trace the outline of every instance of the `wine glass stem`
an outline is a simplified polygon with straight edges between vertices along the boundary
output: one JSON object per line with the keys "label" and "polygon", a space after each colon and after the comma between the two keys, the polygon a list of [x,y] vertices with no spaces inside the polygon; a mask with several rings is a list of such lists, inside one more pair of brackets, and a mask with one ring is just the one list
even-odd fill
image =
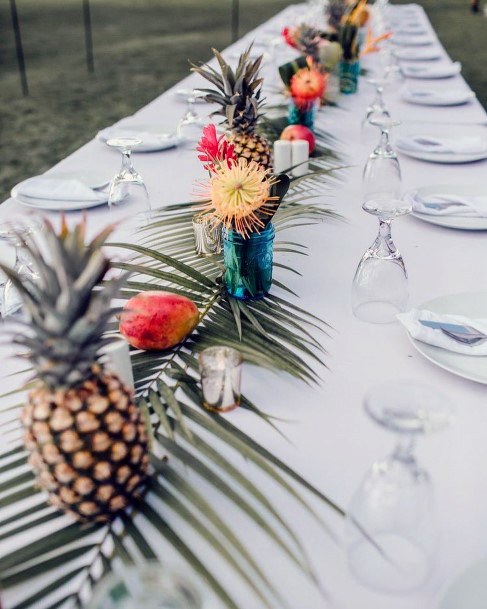
{"label": "wine glass stem", "polygon": [[414,454],[415,441],[413,437],[408,435],[399,438],[392,456],[396,460],[400,461],[405,464],[410,465],[416,465],[416,460]]}
{"label": "wine glass stem", "polygon": [[131,160],[131,149],[123,149],[122,152],[122,172],[132,172],[133,168]]}
{"label": "wine glass stem", "polygon": [[381,132],[381,134],[380,147],[383,152],[387,152],[390,150],[389,133],[388,129],[382,127]]}

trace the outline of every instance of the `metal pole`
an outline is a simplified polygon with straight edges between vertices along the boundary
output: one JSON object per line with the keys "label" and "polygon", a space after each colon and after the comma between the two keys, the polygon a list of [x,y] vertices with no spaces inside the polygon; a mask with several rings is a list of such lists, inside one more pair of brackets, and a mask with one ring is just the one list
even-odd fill
{"label": "metal pole", "polygon": [[16,51],[19,72],[20,76],[22,92],[24,96],[28,96],[29,92],[23,48],[18,15],[16,4],[16,0],[10,0],[11,15],[13,28],[14,32]]}
{"label": "metal pole", "polygon": [[232,43],[239,39],[239,0],[232,0],[232,18],[231,29]]}
{"label": "metal pole", "polygon": [[94,62],[93,41],[91,20],[90,7],[89,0],[83,0],[83,12],[84,26],[85,38],[86,58],[87,68],[89,73],[94,73],[95,69]]}

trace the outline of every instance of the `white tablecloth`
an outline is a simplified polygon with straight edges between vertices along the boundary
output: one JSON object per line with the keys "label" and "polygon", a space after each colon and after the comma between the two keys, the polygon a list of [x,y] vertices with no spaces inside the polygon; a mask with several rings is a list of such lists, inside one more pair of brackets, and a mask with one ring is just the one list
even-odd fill
{"label": "white tablecloth", "polygon": [[[369,420],[361,409],[364,392],[379,381],[397,378],[421,379],[444,390],[456,404],[457,418],[450,430],[420,440],[418,448],[419,462],[430,472],[435,485],[442,546],[432,576],[420,590],[404,596],[387,596],[362,588],[348,573],[342,548],[343,523],[333,515],[328,520],[340,542],[329,541],[315,522],[275,495],[280,510],[293,522],[329,595],[328,604],[294,568],[236,512],[233,523],[268,572],[293,608],[318,609],[327,606],[343,609],[433,609],[456,574],[487,553],[487,490],[483,472],[487,458],[487,407],[485,386],[464,380],[432,365],[415,351],[400,324],[373,326],[355,319],[350,308],[350,286],[358,261],[375,236],[378,222],[361,210],[361,171],[376,138],[363,143],[359,125],[373,90],[362,81],[358,95],[341,96],[338,108],[326,108],[317,123],[341,140],[348,166],[344,180],[327,195],[330,206],[343,215],[347,222],[332,222],[309,228],[299,228],[288,238],[308,243],[309,257],[290,257],[288,261],[304,275],[286,275],[285,282],[301,296],[301,305],[326,320],[333,328],[325,346],[330,351],[321,387],[307,387],[286,377],[246,368],[243,391],[268,413],[290,421],[279,425],[289,442],[242,409],[229,414],[229,419],[297,470],[344,508],[371,462],[391,451],[394,438]],[[485,233],[447,230],[407,217],[394,222],[394,238],[408,268],[412,307],[444,294],[485,290],[487,286],[487,243]],[[145,179],[154,207],[191,199],[194,178],[203,178],[201,165],[193,151],[183,148],[159,153],[134,155],[134,164]],[[399,130],[407,134],[432,122],[439,131],[479,132],[486,129],[487,117],[477,100],[465,106],[436,109],[402,103],[397,90],[386,91],[386,100],[394,115],[403,121]],[[487,161],[455,166],[426,163],[401,156],[404,189],[436,184],[485,182]],[[118,170],[119,156],[94,139],[61,162],[56,169],[104,168],[109,176]],[[173,126],[185,108],[170,89],[138,112],[133,121]],[[301,7],[291,7],[232,47],[239,50],[261,31],[277,30],[303,12]],[[244,593],[229,573],[228,581],[244,607],[258,609],[262,604]],[[92,228],[97,228],[110,219],[105,208],[88,212]],[[0,207],[0,216],[22,211],[12,199]],[[437,87],[466,86],[461,76],[435,83]],[[186,87],[202,84],[195,75],[177,85]],[[247,474],[259,477],[243,460],[240,465]],[[2,366],[8,367],[5,349],[1,350]],[[372,66],[377,57],[369,57],[363,64]],[[210,495],[223,511],[228,506]],[[8,551],[9,544],[0,544],[0,553]],[[8,378],[3,387],[13,386],[15,381]],[[315,503],[327,519],[327,510]],[[164,557],[172,557],[170,550],[164,550]],[[209,493],[201,481],[193,481]],[[197,105],[200,113],[210,108]],[[219,606],[211,601],[207,608]]]}

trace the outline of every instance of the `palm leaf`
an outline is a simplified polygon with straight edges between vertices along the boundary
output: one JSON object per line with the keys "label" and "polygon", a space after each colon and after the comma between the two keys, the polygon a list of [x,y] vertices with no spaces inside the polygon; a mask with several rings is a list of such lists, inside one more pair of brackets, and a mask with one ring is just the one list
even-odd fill
{"label": "palm leaf", "polygon": [[[285,603],[261,570],[260,563],[228,520],[206,499],[192,478],[200,479],[233,504],[280,551],[314,582],[318,581],[292,525],[283,518],[264,490],[250,480],[246,470],[254,467],[313,518],[326,526],[303,494],[303,490],[321,500],[334,514],[344,514],[337,505],[275,456],[222,417],[202,410],[198,376],[198,353],[207,346],[224,343],[240,350],[247,361],[274,371],[283,371],[311,384],[317,382],[323,359],[327,324],[289,300],[273,294],[260,301],[242,303],[227,296],[222,282],[223,268],[221,256],[199,259],[194,252],[192,230],[193,203],[166,206],[138,235],[138,244],[112,243],[109,247],[130,251],[131,257],[115,266],[133,274],[119,295],[125,300],[142,290],[161,289],[192,298],[200,310],[200,321],[194,333],[182,344],[166,352],[131,352],[139,404],[152,437],[154,475],[149,490],[134,510],[105,525],[67,524],[67,518],[50,509],[43,493],[34,487],[18,433],[0,456],[0,473],[5,476],[0,486],[0,515],[7,514],[0,528],[0,543],[14,543],[18,536],[28,531],[30,539],[0,557],[0,580],[3,585],[19,585],[38,575],[33,589],[13,609],[35,608],[53,593],[60,593],[49,607],[80,606],[83,593],[119,561],[126,564],[157,558],[162,541],[173,547],[229,609],[242,609],[217,572],[190,543],[195,535],[259,598],[262,607]],[[290,228],[338,218],[322,201],[323,189],[339,175],[338,156],[333,152],[334,140],[318,133],[318,147],[307,176],[291,180],[289,190],[273,220],[277,233]],[[283,274],[297,271],[279,261],[280,253],[303,254],[305,245],[281,239],[276,244],[276,266]],[[273,426],[271,418],[243,395],[242,406]],[[191,481],[178,470],[179,461],[193,474]],[[274,284],[293,296],[282,277]],[[21,406],[9,406],[13,415]],[[266,127],[279,130],[279,122]],[[179,520],[180,529],[174,523],[171,514]]]}

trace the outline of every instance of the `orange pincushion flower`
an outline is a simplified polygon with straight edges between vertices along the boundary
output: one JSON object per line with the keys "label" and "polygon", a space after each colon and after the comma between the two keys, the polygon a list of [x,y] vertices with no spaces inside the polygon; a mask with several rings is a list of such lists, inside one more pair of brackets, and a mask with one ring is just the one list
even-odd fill
{"label": "orange pincushion flower", "polygon": [[270,189],[276,180],[270,176],[270,170],[253,161],[249,162],[243,157],[227,165],[226,163],[216,167],[214,172],[202,195],[210,199],[204,206],[203,212],[214,217],[228,228],[233,228],[246,239],[252,232],[256,232],[265,225],[256,213],[271,215],[277,197],[270,197]]}
{"label": "orange pincushion flower", "polygon": [[290,91],[295,104],[301,108],[308,106],[314,101],[322,98],[325,90],[326,80],[325,75],[311,65],[310,67],[302,68],[295,73],[291,79],[290,84]]}

